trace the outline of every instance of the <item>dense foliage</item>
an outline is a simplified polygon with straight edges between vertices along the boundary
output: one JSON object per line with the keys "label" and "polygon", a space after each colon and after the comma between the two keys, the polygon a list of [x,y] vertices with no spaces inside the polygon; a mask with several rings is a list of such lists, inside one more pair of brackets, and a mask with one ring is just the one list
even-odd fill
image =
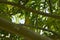
{"label": "dense foliage", "polygon": [[[0,30],[0,39],[3,40],[41,40],[39,39],[44,40],[60,40],[60,0],[0,0],[0,27],[1,25]],[[34,35],[36,34],[33,33],[37,33],[39,34]],[[33,36],[35,35],[35,37]]]}

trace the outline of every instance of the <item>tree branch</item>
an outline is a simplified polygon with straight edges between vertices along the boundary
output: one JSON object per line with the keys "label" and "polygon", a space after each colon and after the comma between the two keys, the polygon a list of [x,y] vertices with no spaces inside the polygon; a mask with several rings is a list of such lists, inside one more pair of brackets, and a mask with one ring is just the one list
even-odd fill
{"label": "tree branch", "polygon": [[33,31],[28,29],[23,26],[19,25],[17,25],[6,20],[0,17],[0,28],[7,31],[18,35],[22,35],[27,38],[31,40],[52,40],[50,38],[46,37],[44,37],[40,35],[37,33],[33,32]]}
{"label": "tree branch", "polygon": [[52,0],[48,0],[49,7],[50,9],[50,13],[53,14],[52,5]]}
{"label": "tree branch", "polygon": [[60,35],[54,31],[47,29],[36,26],[38,27],[36,27],[32,25],[21,24],[17,24],[17,25],[24,26],[30,27],[38,29],[45,31],[47,31],[53,33],[55,35]]}
{"label": "tree branch", "polygon": [[17,7],[18,7],[27,11],[39,14],[45,16],[52,17],[53,18],[60,19],[60,16],[56,15],[52,15],[51,13],[46,13],[39,11],[37,11],[31,8],[27,7],[23,6],[25,5],[20,5],[12,2],[2,1],[0,1],[0,3],[7,4]]}

